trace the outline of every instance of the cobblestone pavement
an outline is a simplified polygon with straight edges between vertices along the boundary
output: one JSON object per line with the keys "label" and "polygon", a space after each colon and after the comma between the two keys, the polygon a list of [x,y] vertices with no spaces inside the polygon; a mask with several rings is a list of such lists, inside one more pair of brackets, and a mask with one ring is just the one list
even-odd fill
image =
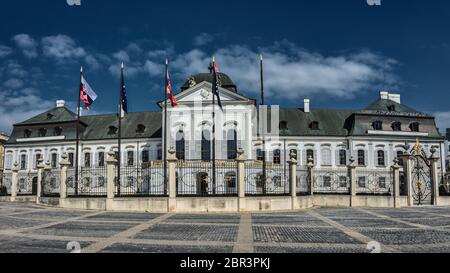
{"label": "cobblestone pavement", "polygon": [[368,243],[377,242],[381,247],[381,252],[432,253],[441,252],[450,253],[450,207],[422,207],[399,209],[314,209],[297,212],[288,212],[241,214],[197,214],[193,215],[169,214],[121,213],[87,211],[71,211],[40,207],[35,205],[0,203],[0,253],[67,253],[68,242],[77,242],[81,248],[81,252],[93,253],[97,252],[180,253],[368,253]]}

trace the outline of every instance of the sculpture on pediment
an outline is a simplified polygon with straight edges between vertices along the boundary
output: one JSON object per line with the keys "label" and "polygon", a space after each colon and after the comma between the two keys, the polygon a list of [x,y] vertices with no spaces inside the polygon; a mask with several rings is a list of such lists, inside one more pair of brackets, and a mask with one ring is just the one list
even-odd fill
{"label": "sculpture on pediment", "polygon": [[192,87],[196,85],[197,84],[194,77],[191,77],[189,80],[189,87]]}

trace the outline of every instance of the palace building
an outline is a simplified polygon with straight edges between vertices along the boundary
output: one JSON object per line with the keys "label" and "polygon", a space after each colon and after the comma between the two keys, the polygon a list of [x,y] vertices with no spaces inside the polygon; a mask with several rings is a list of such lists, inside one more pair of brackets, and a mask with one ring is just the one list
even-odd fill
{"label": "palace building", "polygon": [[[221,160],[236,160],[238,149],[243,149],[246,160],[263,160],[263,140],[267,148],[266,161],[274,165],[283,165],[294,156],[297,160],[297,173],[306,172],[308,163],[312,163],[317,170],[335,171],[346,174],[347,166],[354,161],[361,169],[389,172],[396,159],[402,165],[405,146],[414,145],[419,139],[427,156],[435,155],[439,158],[438,169],[439,179],[443,180],[445,168],[445,139],[438,131],[434,117],[402,104],[400,95],[381,91],[379,97],[363,109],[344,110],[334,109],[315,109],[307,98],[296,108],[272,107],[270,122],[271,133],[263,139],[259,133],[259,122],[255,100],[244,96],[235,83],[225,74],[221,74],[220,93],[224,111],[216,110],[216,159]],[[64,101],[57,101],[56,107],[15,125],[10,138],[5,145],[5,173],[10,173],[16,162],[20,172],[35,175],[40,158],[54,168],[58,168],[62,154],[67,154],[72,168],[75,159],[77,115],[66,107]],[[212,159],[212,96],[211,74],[197,74],[189,78],[176,96],[180,106],[167,108],[167,147],[175,149],[177,160],[194,160],[207,162]],[[140,166],[144,163],[161,160],[163,156],[164,105],[161,101],[159,112],[128,113],[122,120],[122,147],[121,162],[124,167]],[[104,166],[109,151],[117,151],[118,123],[117,114],[81,116],[80,127],[79,165],[83,168]],[[25,190],[27,186],[19,180],[18,191]],[[326,177],[323,182],[326,186],[330,178]]]}

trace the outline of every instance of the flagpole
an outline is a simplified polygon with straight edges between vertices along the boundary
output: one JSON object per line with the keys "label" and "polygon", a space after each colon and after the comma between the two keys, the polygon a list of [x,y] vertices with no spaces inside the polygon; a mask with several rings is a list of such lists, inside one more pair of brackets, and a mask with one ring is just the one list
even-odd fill
{"label": "flagpole", "polygon": [[166,195],[167,193],[167,143],[167,111],[168,103],[167,105],[168,95],[168,89],[167,91],[168,83],[168,59],[166,59],[165,74],[165,91],[164,116],[164,121],[163,142],[163,147],[164,175],[164,188]]}
{"label": "flagpole", "polygon": [[[266,147],[265,134],[266,130],[265,125],[265,120],[267,119],[267,115],[264,111],[260,114],[262,114],[262,140],[263,168],[263,172],[262,176],[263,184],[263,194],[266,194],[267,166],[266,157]],[[265,106],[264,83],[264,78],[263,61],[263,57],[261,53],[260,58],[260,72],[261,94],[261,101],[260,106]],[[260,108],[260,113],[261,111],[261,107]]]}
{"label": "flagpole", "polygon": [[77,93],[78,100],[77,107],[77,112],[76,133],[76,141],[75,162],[75,195],[78,195],[79,177],[79,172],[78,174],[79,166],[79,139],[80,131],[79,133],[80,121],[80,114],[81,110],[80,108],[81,100],[80,93],[82,89],[83,69],[81,65],[80,72],[80,84],[79,89]]}
{"label": "flagpole", "polygon": [[121,191],[121,140],[121,130],[122,122],[123,102],[123,98],[124,78],[124,65],[122,62],[121,67],[121,76],[119,93],[119,105],[118,126],[118,155],[117,182],[117,193],[120,197]]}
{"label": "flagpole", "polygon": [[[216,191],[216,138],[215,134],[216,132],[216,128],[215,101],[215,94],[213,94],[212,115],[213,124],[212,129],[212,135],[213,139],[212,148],[212,153],[213,160],[212,164],[213,172],[212,186],[213,188],[213,195],[215,195]],[[212,81],[212,83],[217,85],[217,79],[218,75],[216,74],[215,67],[215,57],[213,57],[213,77],[216,77],[216,79]],[[215,88],[213,85],[213,89]]]}

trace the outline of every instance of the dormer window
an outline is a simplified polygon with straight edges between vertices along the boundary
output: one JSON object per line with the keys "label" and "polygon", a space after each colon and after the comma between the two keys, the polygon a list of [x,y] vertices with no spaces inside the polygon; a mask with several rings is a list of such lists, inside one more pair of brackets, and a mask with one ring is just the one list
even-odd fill
{"label": "dormer window", "polygon": [[113,135],[117,134],[118,128],[114,126],[110,126],[109,128],[108,135]]}
{"label": "dormer window", "polygon": [[62,135],[62,131],[63,131],[62,127],[55,127],[54,130],[54,136],[60,136]]}
{"label": "dormer window", "polygon": [[279,125],[279,129],[282,130],[288,130],[288,123],[285,121],[281,121]]}
{"label": "dormer window", "polygon": [[310,126],[309,126],[311,130],[319,130],[319,122],[315,121],[313,122],[311,122]]}
{"label": "dormer window", "polygon": [[43,128],[40,128],[38,131],[38,136],[41,137],[45,137],[47,133],[47,129]]}
{"label": "dormer window", "polygon": [[53,119],[54,115],[50,113],[48,113],[47,116],[47,120],[49,120]]}
{"label": "dormer window", "polygon": [[392,122],[392,127],[393,131],[402,131],[402,124],[399,122],[394,122],[393,124]]}
{"label": "dormer window", "polygon": [[395,105],[391,105],[389,106],[388,107],[388,111],[392,112],[396,112],[396,106]]}
{"label": "dormer window", "polygon": [[140,124],[137,126],[137,128],[136,133],[141,134],[143,134],[145,132],[146,128],[144,125]]}
{"label": "dormer window", "polygon": [[374,121],[372,125],[373,129],[379,131],[383,129],[383,122],[381,121]]}
{"label": "dormer window", "polygon": [[420,124],[417,122],[413,122],[415,123],[411,123],[410,126],[410,130],[413,132],[419,132],[420,130]]}
{"label": "dormer window", "polygon": [[29,129],[25,129],[27,130],[24,130],[24,138],[30,138],[32,133],[33,132]]}

